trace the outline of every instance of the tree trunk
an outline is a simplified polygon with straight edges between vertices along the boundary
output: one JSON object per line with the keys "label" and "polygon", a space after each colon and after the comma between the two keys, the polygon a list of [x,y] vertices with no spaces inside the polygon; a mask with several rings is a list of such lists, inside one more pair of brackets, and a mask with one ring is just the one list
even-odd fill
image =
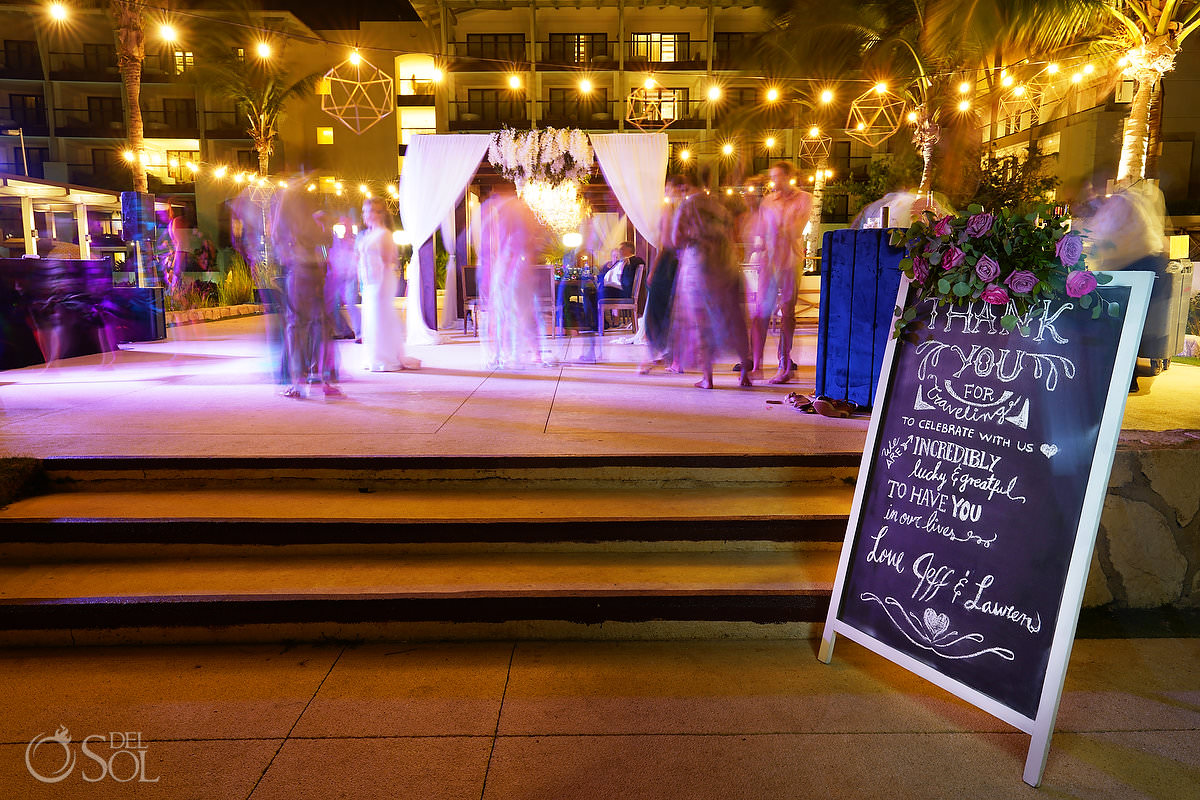
{"label": "tree trunk", "polygon": [[1154,179],[1159,178],[1158,163],[1161,147],[1163,80],[1155,83],[1150,102],[1150,110],[1147,133],[1146,161],[1144,173],[1147,178]]}
{"label": "tree trunk", "polygon": [[257,148],[256,147],[259,163],[259,174],[265,177],[268,173],[269,169],[269,161],[272,149],[269,144],[265,143]]}
{"label": "tree trunk", "polygon": [[812,193],[813,199],[809,218],[810,222],[808,232],[805,236],[805,272],[813,266],[821,241],[820,230],[824,191],[826,182],[825,171],[828,164],[824,161],[820,161],[817,166]]}
{"label": "tree trunk", "polygon": [[111,0],[109,9],[113,19],[118,67],[124,90],[124,114],[129,145],[135,156],[132,163],[134,192],[147,193],[148,185],[143,156],[144,131],[140,102],[140,88],[142,68],[144,60],[144,36],[141,4],[125,0]]}
{"label": "tree trunk", "polygon": [[1154,85],[1162,76],[1158,73],[1148,70],[1136,74],[1137,88],[1123,132],[1121,157],[1117,177],[1117,183],[1126,183],[1142,179],[1145,173],[1145,160],[1151,98]]}

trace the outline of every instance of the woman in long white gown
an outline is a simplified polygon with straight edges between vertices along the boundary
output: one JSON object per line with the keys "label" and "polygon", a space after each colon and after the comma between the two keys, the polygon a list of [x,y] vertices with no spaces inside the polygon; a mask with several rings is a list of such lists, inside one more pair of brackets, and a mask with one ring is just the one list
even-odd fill
{"label": "woman in long white gown", "polygon": [[417,359],[404,356],[405,332],[399,313],[394,304],[398,286],[397,270],[399,261],[397,246],[392,237],[391,214],[382,201],[369,198],[363,205],[363,216],[366,229],[357,236],[356,246],[362,301],[362,335],[365,369],[377,372],[419,368],[420,363]]}

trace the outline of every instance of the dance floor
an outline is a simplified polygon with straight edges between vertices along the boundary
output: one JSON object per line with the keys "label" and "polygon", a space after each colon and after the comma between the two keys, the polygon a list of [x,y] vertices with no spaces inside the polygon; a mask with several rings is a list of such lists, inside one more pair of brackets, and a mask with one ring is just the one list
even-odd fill
{"label": "dance floor", "polygon": [[[123,345],[121,353],[63,360],[51,366],[0,372],[0,456],[257,456],[742,454],[861,453],[868,418],[832,419],[800,413],[782,401],[789,391],[811,392],[814,384],[815,335],[798,335],[792,358],[801,364],[795,384],[738,389],[728,361],[722,362],[714,391],[694,389],[695,374],[636,374],[641,347],[607,341],[600,364],[579,364],[580,340],[561,338],[546,343],[559,367],[503,372],[482,370],[478,339],[450,331],[445,344],[411,349],[424,364],[419,371],[368,373],[360,367],[360,345],[339,341],[345,398],[284,399],[268,377],[270,361],[261,316],[172,328],[168,341]],[[1128,430],[1200,429],[1200,367],[1178,364],[1152,382],[1152,390],[1129,398],[1124,427]]]}

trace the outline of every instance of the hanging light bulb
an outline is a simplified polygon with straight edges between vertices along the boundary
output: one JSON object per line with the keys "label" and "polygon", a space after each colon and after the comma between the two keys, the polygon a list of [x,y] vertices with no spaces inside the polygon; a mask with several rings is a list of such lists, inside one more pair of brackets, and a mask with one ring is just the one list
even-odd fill
{"label": "hanging light bulb", "polygon": [[772,87],[767,90],[766,95],[766,100],[769,102],[775,102],[779,100],[780,94],[779,89]]}
{"label": "hanging light bulb", "polygon": [[360,64],[362,60],[362,58],[358,50],[356,49],[351,52],[351,53],[348,59],[351,64],[356,66]]}
{"label": "hanging light bulb", "polygon": [[820,98],[822,103],[827,104],[831,103],[833,101],[834,97],[832,90],[826,89],[821,92]]}
{"label": "hanging light bulb", "polygon": [[776,144],[776,139],[772,136],[768,136],[765,141],[765,145],[767,149],[773,149]]}

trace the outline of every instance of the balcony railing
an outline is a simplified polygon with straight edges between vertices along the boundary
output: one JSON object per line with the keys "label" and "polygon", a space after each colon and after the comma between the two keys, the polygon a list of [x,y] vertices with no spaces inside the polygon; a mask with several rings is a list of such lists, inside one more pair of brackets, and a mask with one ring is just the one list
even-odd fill
{"label": "balcony railing", "polygon": [[[18,160],[14,162],[0,162],[0,172],[16,175],[24,175],[25,164],[22,161]],[[31,161],[28,165],[28,177],[39,178],[44,178],[44,171],[43,164],[39,161]]]}
{"label": "balcony railing", "polygon": [[162,111],[152,111],[142,110],[144,135],[153,138],[185,138],[196,139],[200,137],[200,128],[194,110],[191,115]]}
{"label": "balcony railing", "polygon": [[[670,128],[679,129],[704,129],[707,123],[706,116],[706,102],[699,100],[673,100],[665,99],[660,102],[656,113],[665,121],[670,120]],[[635,107],[634,112],[638,114],[649,114],[654,110],[650,107],[640,108]],[[617,113],[622,114],[629,114],[627,102],[622,102],[621,107]],[[646,123],[652,127],[653,123],[652,119]]]}
{"label": "balcony railing", "polygon": [[543,41],[537,43],[538,67],[552,69],[556,67],[575,69],[584,67],[597,70],[617,69],[617,45],[615,41],[607,41],[603,43],[593,42],[587,40],[579,41],[569,40],[565,42],[555,41]]}
{"label": "balcony railing", "polygon": [[450,104],[449,130],[491,130],[506,126],[520,128],[528,127],[527,103],[500,104],[472,101],[455,101]]}
{"label": "balcony railing", "polygon": [[90,113],[88,109],[55,109],[55,128],[57,136],[100,138],[124,138],[126,134],[123,120],[114,116],[104,115],[97,116]]}
{"label": "balcony railing", "polygon": [[522,70],[528,69],[530,48],[528,43],[511,47],[499,46],[481,46],[475,43],[461,42],[452,42],[447,45],[450,58],[450,68],[456,71],[504,71],[513,69]]}
{"label": "balcony railing", "polygon": [[700,40],[681,40],[674,43],[645,42],[629,40],[625,44],[625,70],[648,69],[658,71],[683,70],[702,70],[707,68],[707,42]]}
{"label": "balcony railing", "polygon": [[0,110],[0,128],[11,129],[19,128],[25,137],[48,136],[49,130],[44,114],[39,118],[33,116],[32,112],[28,112],[18,119]]}
{"label": "balcony railing", "polygon": [[[120,81],[120,75],[115,56],[108,58],[106,53],[88,54],[80,52],[50,52],[50,71],[52,79],[57,80],[84,82],[111,82]],[[154,83],[165,82],[177,79],[173,72],[173,62],[168,62],[160,54],[146,54],[143,61],[142,76],[143,81]]]}
{"label": "balcony railing", "polygon": [[539,123],[556,127],[573,127],[587,129],[616,129],[618,125],[618,114],[623,113],[624,104],[615,101],[575,102],[565,103],[561,101],[538,101]]}
{"label": "balcony railing", "polygon": [[221,139],[248,139],[247,125],[244,119],[236,111],[204,111],[204,134],[206,138]]}

